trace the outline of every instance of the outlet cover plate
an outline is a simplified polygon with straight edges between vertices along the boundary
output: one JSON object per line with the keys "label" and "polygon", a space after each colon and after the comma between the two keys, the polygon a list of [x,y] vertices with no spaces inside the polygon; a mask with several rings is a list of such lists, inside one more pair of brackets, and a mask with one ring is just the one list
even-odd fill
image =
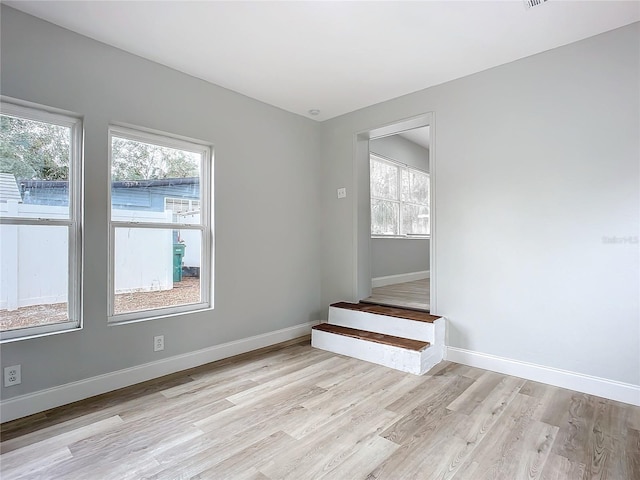
{"label": "outlet cover plate", "polygon": [[7,387],[17,385],[21,383],[21,365],[13,365],[15,366],[4,367],[4,386]]}
{"label": "outlet cover plate", "polygon": [[154,336],[154,351],[160,351],[164,350],[164,335],[160,335],[158,336]]}

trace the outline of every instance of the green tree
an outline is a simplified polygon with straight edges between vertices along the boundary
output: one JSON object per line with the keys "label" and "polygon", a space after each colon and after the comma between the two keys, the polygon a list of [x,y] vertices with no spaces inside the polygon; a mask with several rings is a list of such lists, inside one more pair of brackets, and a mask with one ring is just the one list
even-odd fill
{"label": "green tree", "polygon": [[127,180],[133,180],[194,177],[199,176],[199,162],[200,156],[191,152],[140,142],[118,137],[112,137],[112,180],[116,181]]}
{"label": "green tree", "polygon": [[68,180],[69,170],[70,144],[70,128],[58,125],[1,115],[0,120],[0,173],[12,173],[16,178],[25,179]]}
{"label": "green tree", "polygon": [[[68,180],[69,172],[70,144],[71,133],[69,127],[3,115],[0,115],[0,173],[12,173],[17,179]],[[200,155],[191,152],[140,142],[113,136],[112,147],[112,179],[116,181],[125,180],[133,180],[199,177]]]}

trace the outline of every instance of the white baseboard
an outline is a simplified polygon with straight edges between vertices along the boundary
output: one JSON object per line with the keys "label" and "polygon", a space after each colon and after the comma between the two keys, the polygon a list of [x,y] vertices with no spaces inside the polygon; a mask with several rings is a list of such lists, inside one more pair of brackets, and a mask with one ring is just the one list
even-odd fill
{"label": "white baseboard", "polygon": [[227,343],[109,373],[8,399],[0,403],[0,419],[2,423],[111,391],[222,359],[290,340],[310,334],[312,326],[319,322],[308,322],[283,329]]}
{"label": "white baseboard", "polygon": [[445,354],[445,359],[453,362],[514,376],[576,391],[586,393],[640,407],[640,386],[564,370],[539,365],[473,351],[454,347],[446,347]]}
{"label": "white baseboard", "polygon": [[412,272],[404,274],[391,275],[387,276],[372,278],[372,288],[380,287],[395,284],[402,283],[430,278],[430,271],[419,271],[417,272]]}

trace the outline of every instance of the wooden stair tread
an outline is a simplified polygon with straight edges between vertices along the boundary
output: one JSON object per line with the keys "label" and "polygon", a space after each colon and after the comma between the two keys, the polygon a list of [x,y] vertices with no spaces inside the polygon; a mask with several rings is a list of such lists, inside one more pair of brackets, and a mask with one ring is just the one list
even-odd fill
{"label": "wooden stair tread", "polygon": [[395,308],[399,308],[404,310],[415,311],[429,314],[430,312],[429,308],[424,308],[405,305],[400,306],[390,300],[388,303],[383,301],[377,300],[371,300],[363,299],[359,303],[367,305],[375,305],[388,307]]}
{"label": "wooden stair tread", "polygon": [[374,342],[415,351],[421,351],[430,346],[429,342],[411,339],[389,335],[351,328],[325,323],[311,327],[314,330],[322,331]]}
{"label": "wooden stair tread", "polygon": [[435,316],[428,313],[415,310],[365,303],[362,302],[357,304],[346,302],[339,302],[331,305],[333,307],[347,309],[357,311],[394,317],[429,323],[432,323],[442,317]]}

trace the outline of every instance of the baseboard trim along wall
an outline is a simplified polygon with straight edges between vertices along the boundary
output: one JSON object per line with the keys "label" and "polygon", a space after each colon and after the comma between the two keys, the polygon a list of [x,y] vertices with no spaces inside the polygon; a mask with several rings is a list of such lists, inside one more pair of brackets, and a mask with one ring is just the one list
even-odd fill
{"label": "baseboard trim along wall", "polygon": [[453,362],[506,374],[555,386],[590,394],[633,405],[640,406],[640,385],[635,385],[544,366],[454,347],[445,347],[445,359]]}
{"label": "baseboard trim along wall", "polygon": [[378,277],[372,279],[372,288],[401,283],[412,281],[420,280],[430,278],[430,271],[420,271],[416,272],[401,274]]}
{"label": "baseboard trim along wall", "polygon": [[0,419],[2,423],[77,401],[170,374],[233,356],[273,345],[310,334],[312,327],[319,322],[308,322],[283,329],[226,343],[113,372],[16,397],[0,402]]}

